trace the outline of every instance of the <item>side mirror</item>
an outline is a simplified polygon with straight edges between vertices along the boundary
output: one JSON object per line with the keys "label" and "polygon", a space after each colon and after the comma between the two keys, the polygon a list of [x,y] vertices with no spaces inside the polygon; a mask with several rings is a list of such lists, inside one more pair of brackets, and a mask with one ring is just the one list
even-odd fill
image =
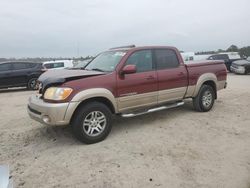
{"label": "side mirror", "polygon": [[122,70],[122,72],[120,73],[125,74],[131,74],[136,73],[137,70],[135,65],[126,65]]}

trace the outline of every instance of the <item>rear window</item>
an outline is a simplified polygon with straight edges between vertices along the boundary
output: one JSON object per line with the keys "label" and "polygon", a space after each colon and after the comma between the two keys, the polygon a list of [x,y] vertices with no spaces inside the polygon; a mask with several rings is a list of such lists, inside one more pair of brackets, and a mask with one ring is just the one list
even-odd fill
{"label": "rear window", "polygon": [[64,63],[63,62],[60,62],[56,63],[48,63],[43,65],[48,69],[55,68],[59,68],[64,67]]}
{"label": "rear window", "polygon": [[155,51],[156,61],[157,65],[157,69],[159,70],[163,69],[174,68],[179,66],[179,62],[175,52],[173,50],[165,49],[158,49],[156,50]]}
{"label": "rear window", "polygon": [[211,60],[225,60],[229,59],[228,55],[226,54],[222,54],[220,55],[214,55],[209,57],[208,59]]}

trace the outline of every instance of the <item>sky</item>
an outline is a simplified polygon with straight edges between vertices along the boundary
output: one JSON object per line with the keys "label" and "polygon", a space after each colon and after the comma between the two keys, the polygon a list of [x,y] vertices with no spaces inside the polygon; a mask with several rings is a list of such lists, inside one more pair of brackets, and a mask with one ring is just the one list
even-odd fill
{"label": "sky", "polygon": [[250,0],[158,0],[39,0],[0,0],[0,57],[72,57],[94,55],[109,48],[118,46],[134,44],[137,46],[154,45],[161,45],[174,46],[183,51],[199,51],[225,49],[234,44],[241,47],[250,45]]}

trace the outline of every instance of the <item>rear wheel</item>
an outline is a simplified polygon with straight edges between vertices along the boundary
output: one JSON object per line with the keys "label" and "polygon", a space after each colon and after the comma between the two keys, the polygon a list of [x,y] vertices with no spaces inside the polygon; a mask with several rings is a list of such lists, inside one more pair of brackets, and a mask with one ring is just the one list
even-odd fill
{"label": "rear wheel", "polygon": [[105,105],[101,103],[97,102],[90,102],[80,107],[76,112],[76,113],[73,118],[72,123],[73,132],[77,139],[84,143],[88,144],[92,144],[103,140],[107,137],[111,130],[112,126],[112,115],[108,107]]}
{"label": "rear wheel", "polygon": [[37,78],[33,78],[29,79],[29,80],[27,84],[27,88],[30,90],[37,90],[38,88],[37,82]]}
{"label": "rear wheel", "polygon": [[193,97],[193,105],[195,110],[201,112],[206,112],[210,110],[213,106],[215,98],[215,92],[213,88],[211,86],[207,85],[202,85],[198,94],[194,99]]}

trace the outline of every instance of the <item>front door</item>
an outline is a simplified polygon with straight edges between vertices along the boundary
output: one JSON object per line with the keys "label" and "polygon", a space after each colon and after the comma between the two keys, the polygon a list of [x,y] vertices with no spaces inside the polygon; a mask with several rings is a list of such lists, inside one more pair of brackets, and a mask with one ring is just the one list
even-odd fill
{"label": "front door", "polygon": [[148,106],[157,105],[157,76],[153,62],[152,50],[140,50],[136,51],[129,56],[125,64],[126,65],[135,65],[137,69],[137,72],[132,74],[127,74],[122,76],[118,75],[117,83],[118,107],[119,111],[121,112],[139,109],[139,108]]}
{"label": "front door", "polygon": [[13,80],[15,85],[18,86],[23,85],[27,83],[27,78],[29,73],[30,75],[31,71],[30,69],[29,71],[29,63],[21,62],[17,62],[13,64],[13,74],[12,72],[13,76],[12,78]]}

